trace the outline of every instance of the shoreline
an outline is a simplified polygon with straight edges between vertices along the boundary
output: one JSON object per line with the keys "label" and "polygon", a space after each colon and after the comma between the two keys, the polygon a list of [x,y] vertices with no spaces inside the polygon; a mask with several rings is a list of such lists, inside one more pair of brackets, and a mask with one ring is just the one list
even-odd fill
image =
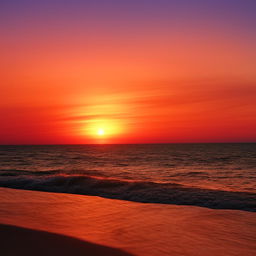
{"label": "shoreline", "polygon": [[94,243],[113,248],[118,248],[134,255],[143,256],[187,255],[191,256],[212,255],[229,256],[240,255],[253,256],[256,252],[255,238],[256,234],[256,213],[237,210],[216,210],[194,206],[164,205],[147,203],[147,204],[90,196],[56,193],[0,188],[0,223],[35,230],[48,232],[71,237],[90,243]]}
{"label": "shoreline", "polygon": [[253,192],[225,190],[208,188],[203,188],[183,185],[176,183],[165,183],[137,180],[133,181],[110,178],[100,178],[96,176],[86,175],[64,175],[57,174],[42,176],[33,176],[33,173],[24,177],[18,177],[11,172],[7,172],[8,178],[0,180],[0,187],[54,193],[71,194],[85,196],[97,196],[108,199],[142,203],[157,204],[205,207],[211,209],[236,210],[240,210],[252,212],[256,212],[256,205],[255,198],[256,194]]}

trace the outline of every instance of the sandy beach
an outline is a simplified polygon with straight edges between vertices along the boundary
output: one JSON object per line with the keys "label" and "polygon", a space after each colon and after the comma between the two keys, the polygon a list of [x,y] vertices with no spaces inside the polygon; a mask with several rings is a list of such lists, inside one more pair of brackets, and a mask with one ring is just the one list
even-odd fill
{"label": "sandy beach", "polygon": [[[68,252],[65,248],[76,247],[77,253],[72,255],[97,255],[101,250],[105,250],[104,255],[126,255],[131,254],[141,256],[188,255],[192,256],[209,255],[237,255],[253,256],[256,252],[256,213],[234,210],[214,210],[201,207],[138,203],[107,199],[93,196],[86,196],[56,193],[41,192],[0,188],[0,223],[5,225],[1,229],[1,241],[9,248],[14,243],[16,247],[29,242],[31,237],[35,237],[40,246],[55,248]],[[58,246],[49,246],[54,243],[65,245],[64,247]],[[112,249],[108,247],[116,248],[123,251]],[[9,239],[16,236],[18,239]],[[56,253],[55,249],[50,251]],[[33,243],[34,248],[38,247]],[[83,253],[87,250],[87,254]]]}
{"label": "sandy beach", "polygon": [[39,256],[52,255],[60,255],[64,256],[73,255],[79,256],[90,255],[100,256],[104,255],[121,256],[127,256],[132,255],[119,250],[91,243],[70,237],[57,234],[29,229],[8,225],[0,225],[0,237],[1,241],[5,241],[1,245],[1,255],[9,256],[16,255],[24,256],[35,255]]}

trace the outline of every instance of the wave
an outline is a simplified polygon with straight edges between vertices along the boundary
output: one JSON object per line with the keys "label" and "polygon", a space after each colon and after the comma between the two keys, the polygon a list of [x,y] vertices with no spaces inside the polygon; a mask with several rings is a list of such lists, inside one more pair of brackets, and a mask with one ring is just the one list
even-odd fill
{"label": "wave", "polygon": [[194,188],[172,183],[159,183],[143,181],[133,181],[121,180],[104,177],[96,177],[88,175],[70,175],[56,174],[57,171],[51,171],[50,176],[48,171],[43,174],[45,175],[21,175],[17,176],[13,175],[6,176],[1,175],[0,180],[0,186],[19,189],[35,190],[51,192],[70,193],[76,194],[100,196],[108,198],[126,200],[145,203],[159,203],[166,204],[191,205],[219,209],[233,209],[251,211],[256,211],[256,194],[245,192],[236,192]]}

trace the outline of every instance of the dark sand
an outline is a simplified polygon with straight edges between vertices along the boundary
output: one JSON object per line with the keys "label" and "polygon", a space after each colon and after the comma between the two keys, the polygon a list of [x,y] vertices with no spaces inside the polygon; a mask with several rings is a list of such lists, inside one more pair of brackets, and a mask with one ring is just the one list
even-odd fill
{"label": "dark sand", "polygon": [[0,254],[3,256],[31,256],[59,256],[57,255],[66,256],[74,255],[79,256],[123,256],[130,256],[132,255],[123,251],[116,249],[87,242],[81,240],[66,236],[47,232],[43,231],[38,231],[30,229],[24,228],[8,225],[0,225],[0,232],[1,250]]}
{"label": "dark sand", "polygon": [[[44,256],[49,255],[62,256],[69,255],[73,256],[86,255],[103,256],[126,255],[130,253],[137,256],[256,256],[256,213],[236,210],[216,210],[199,207],[156,204],[147,204],[108,199],[92,196],[87,196],[0,188],[0,223],[8,226],[2,226],[0,242],[0,256],[18,255],[40,255]],[[110,248],[117,248],[128,253],[126,253]],[[13,250],[8,254],[8,250]],[[23,227],[23,229],[15,227]],[[104,245],[105,247],[96,244]]]}

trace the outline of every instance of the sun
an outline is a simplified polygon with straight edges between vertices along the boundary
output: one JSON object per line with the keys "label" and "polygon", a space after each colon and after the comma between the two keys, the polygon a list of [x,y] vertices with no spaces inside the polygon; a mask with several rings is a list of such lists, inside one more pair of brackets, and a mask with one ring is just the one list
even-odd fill
{"label": "sun", "polygon": [[105,135],[105,130],[101,128],[100,127],[97,131],[97,133],[100,137],[101,136]]}
{"label": "sun", "polygon": [[81,136],[85,136],[89,138],[91,143],[102,144],[111,143],[119,136],[124,133],[123,125],[119,120],[107,119],[90,119],[92,120],[87,120],[87,121],[84,126],[81,127]]}

